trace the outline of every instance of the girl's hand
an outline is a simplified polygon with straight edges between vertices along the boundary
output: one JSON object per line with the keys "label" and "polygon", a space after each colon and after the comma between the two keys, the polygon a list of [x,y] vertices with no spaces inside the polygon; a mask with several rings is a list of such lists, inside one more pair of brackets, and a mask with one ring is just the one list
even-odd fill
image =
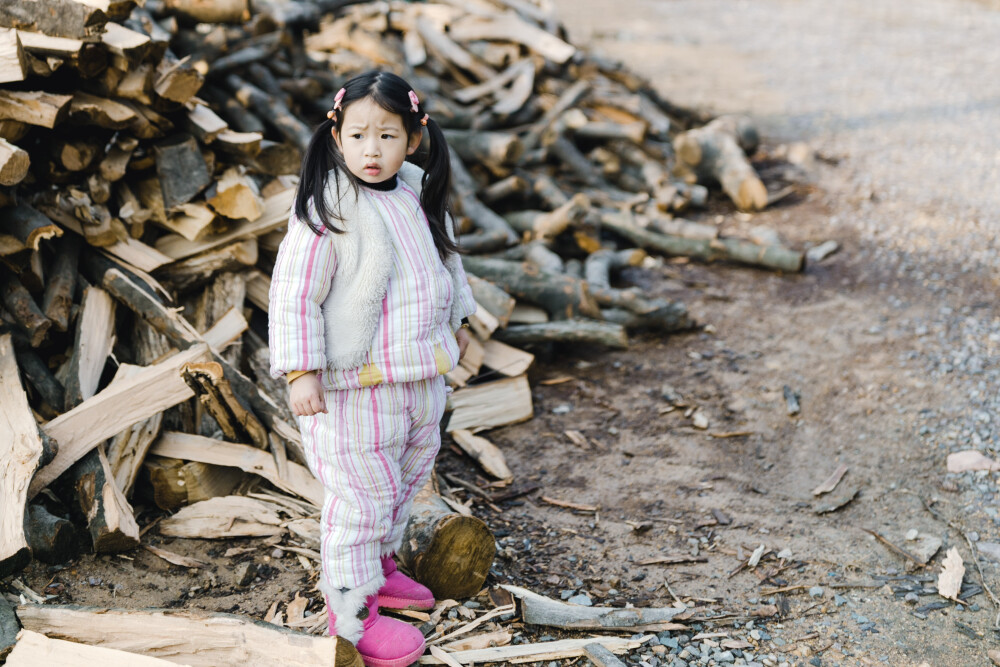
{"label": "girl's hand", "polygon": [[293,413],[297,416],[311,416],[320,412],[327,413],[322,385],[316,373],[312,371],[297,378],[290,383],[290,402]]}
{"label": "girl's hand", "polygon": [[464,357],[471,339],[471,337],[468,329],[464,326],[455,333],[455,337],[458,344],[460,353],[459,357],[460,361]]}

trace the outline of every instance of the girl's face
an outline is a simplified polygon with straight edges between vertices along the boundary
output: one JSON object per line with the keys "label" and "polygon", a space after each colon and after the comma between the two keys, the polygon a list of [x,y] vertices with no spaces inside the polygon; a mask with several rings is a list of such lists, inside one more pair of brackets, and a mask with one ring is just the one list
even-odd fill
{"label": "girl's face", "polygon": [[388,179],[398,172],[407,155],[413,154],[420,145],[421,133],[406,136],[401,116],[384,109],[367,96],[352,103],[342,112],[344,116],[340,134],[333,133],[336,144],[344,156],[347,167],[353,175],[368,183],[377,183]]}

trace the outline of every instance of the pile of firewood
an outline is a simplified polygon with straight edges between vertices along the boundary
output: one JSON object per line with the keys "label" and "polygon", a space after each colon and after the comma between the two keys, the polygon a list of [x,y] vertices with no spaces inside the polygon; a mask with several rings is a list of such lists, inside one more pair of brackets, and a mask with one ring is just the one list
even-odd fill
{"label": "pile of firewood", "polygon": [[[255,535],[282,540],[307,563],[316,558],[321,489],[306,467],[285,384],[270,377],[266,335],[269,277],[293,197],[302,152],[343,82],[372,67],[394,70],[413,84],[428,110],[444,128],[453,154],[453,199],[467,271],[480,309],[472,320],[476,340],[448,381],[455,387],[447,431],[494,478],[511,479],[501,452],[475,432],[532,417],[531,396],[525,374],[534,357],[513,346],[576,341],[625,349],[632,328],[669,332],[692,327],[683,305],[612,284],[620,270],[643,263],[647,252],[744,263],[789,272],[802,270],[802,252],[719,235],[716,227],[674,217],[704,204],[715,183],[743,210],[760,210],[771,197],[748,159],[760,140],[747,119],[736,117],[709,119],[666,102],[639,76],[570,45],[556,18],[528,0],[455,0],[433,3],[262,0],[251,10],[247,1],[148,0],[139,8],[130,0],[0,0],[0,391],[6,424],[0,430],[14,448],[0,463],[0,578],[21,570],[33,557],[59,563],[73,556],[75,524],[57,513],[69,507],[99,553],[134,549],[141,539],[129,500],[136,494],[175,514],[158,525],[162,534],[224,537]],[[402,560],[440,596],[455,597],[479,590],[495,551],[491,534],[466,508],[429,487],[411,521]]]}

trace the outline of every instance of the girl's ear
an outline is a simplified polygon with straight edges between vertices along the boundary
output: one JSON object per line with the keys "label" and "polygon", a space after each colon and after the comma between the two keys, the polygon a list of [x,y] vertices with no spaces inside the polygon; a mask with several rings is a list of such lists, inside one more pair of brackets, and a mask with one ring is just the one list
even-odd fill
{"label": "girl's ear", "polygon": [[422,140],[422,131],[418,131],[410,134],[407,150],[407,155],[411,155],[416,152],[420,145]]}
{"label": "girl's ear", "polygon": [[335,124],[331,129],[331,134],[333,138],[338,149],[343,153],[343,149],[341,143],[340,137],[336,129]]}

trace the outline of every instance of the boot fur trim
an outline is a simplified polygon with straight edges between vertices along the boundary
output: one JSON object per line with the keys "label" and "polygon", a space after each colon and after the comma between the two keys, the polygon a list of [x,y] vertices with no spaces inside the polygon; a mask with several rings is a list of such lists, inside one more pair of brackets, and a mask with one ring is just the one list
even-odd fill
{"label": "boot fur trim", "polygon": [[336,617],[335,624],[337,635],[355,644],[361,639],[364,631],[363,621],[358,618],[358,613],[365,605],[366,599],[371,596],[376,595],[385,582],[385,577],[382,573],[375,578],[361,586],[352,589],[344,590],[331,586],[325,578],[321,578],[319,587],[326,597],[328,612]]}

